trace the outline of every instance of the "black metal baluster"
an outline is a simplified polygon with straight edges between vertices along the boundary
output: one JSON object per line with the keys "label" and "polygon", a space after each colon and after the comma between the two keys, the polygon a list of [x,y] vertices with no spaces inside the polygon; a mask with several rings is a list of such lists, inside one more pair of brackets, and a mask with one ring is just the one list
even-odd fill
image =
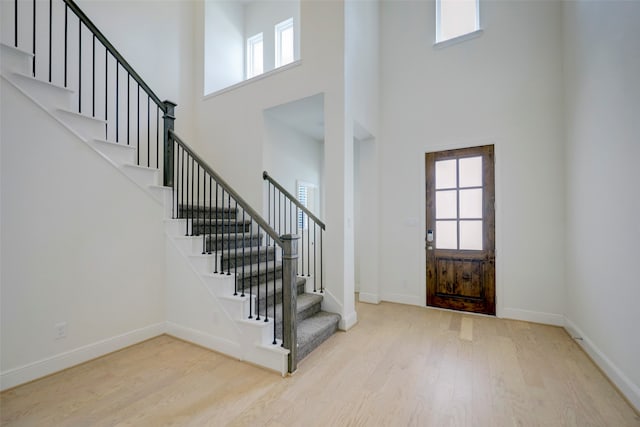
{"label": "black metal baluster", "polygon": [[[68,53],[67,55],[68,47],[68,6],[65,2],[65,18],[64,22],[65,26],[64,31],[64,87],[67,87],[67,62]],[[105,52],[105,57],[106,55],[106,50]]]}
{"label": "black metal baluster", "polygon": [[[249,319],[253,319],[252,304],[251,292],[252,286],[252,277],[250,276],[249,287],[249,297],[250,295],[249,302],[250,306],[249,315]],[[245,243],[242,246],[242,273],[243,279],[245,276],[245,267],[246,261],[245,256]],[[245,212],[243,208],[242,219],[242,233],[243,231],[242,239],[244,239],[245,221]],[[250,263],[251,261],[251,252],[250,254]],[[243,282],[244,284],[244,279]]]}
{"label": "black metal baluster", "polygon": [[140,86],[138,82],[137,91],[137,138],[136,143],[137,161],[137,165],[140,165]]}
{"label": "black metal baluster", "polygon": [[190,204],[188,203],[190,207],[191,213],[191,236],[196,235],[194,232],[194,220],[196,216],[194,196],[195,182],[195,160],[191,155],[191,200]]}
{"label": "black metal baluster", "polygon": [[[257,224],[257,232],[256,239],[258,243],[258,249],[260,250],[261,246],[261,242],[260,238],[261,228],[259,224]],[[260,312],[259,308],[260,294],[260,287],[258,282],[257,294],[257,298],[258,304],[257,311],[258,315],[257,320],[260,320]],[[266,298],[265,299],[265,310],[264,321],[267,322],[267,302]],[[257,274],[260,279],[260,259],[258,259],[257,268]],[[265,297],[268,295],[268,279],[265,283]],[[268,262],[268,256],[264,258],[266,266]],[[253,234],[252,231],[250,237],[252,243],[253,241]],[[268,249],[269,247],[265,246],[265,250],[268,255]]]}
{"label": "black metal baluster", "polygon": [[[197,184],[197,188],[195,198],[193,199],[193,203],[196,214],[198,221],[202,220],[203,225],[204,223],[204,228],[206,231],[206,224],[205,215],[203,215],[203,218],[200,218],[200,206],[199,202],[200,196],[200,166],[198,163],[197,174],[197,179],[195,180],[194,189],[196,189]],[[200,235],[199,229],[195,234]]]}
{"label": "black metal baluster", "polygon": [[[273,188],[273,227],[275,232],[276,226],[275,227],[276,220],[276,189],[274,185]],[[275,247],[275,240],[273,243]]]}
{"label": "black metal baluster", "polygon": [[[218,243],[220,240],[222,248],[223,251],[224,247],[224,236],[221,232],[220,234],[216,226],[216,240],[214,248],[214,255],[216,262],[216,268],[214,272],[218,273],[217,267],[218,253]],[[215,223],[217,227],[218,221],[218,192],[219,184],[216,182],[215,216]]]}
{"label": "black metal baluster", "polygon": [[147,94],[147,167],[151,168],[150,167],[150,98]]}
{"label": "black metal baluster", "polygon": [[[156,107],[157,111],[156,130],[156,168],[159,169],[159,150],[160,152],[159,138],[160,130],[159,132],[160,126],[160,111],[159,106]],[[176,175],[171,175],[174,176]]]}
{"label": "black metal baluster", "polygon": [[316,227],[317,225],[314,220],[313,227],[313,233],[314,237],[313,244],[313,255],[314,260],[313,269],[314,273],[313,277],[314,285],[314,292],[315,290],[317,277],[316,274],[316,263],[317,265],[316,248],[317,244],[316,239]]}
{"label": "black metal baluster", "polygon": [[[185,236],[189,236],[188,213],[189,215],[188,202],[188,198],[189,184],[188,180],[189,170],[189,161],[186,157],[186,150],[183,150],[183,159],[186,158],[186,175],[187,177],[186,182],[187,204],[184,204],[184,200],[182,206],[183,214],[186,220],[186,225]],[[184,179],[184,164],[183,166],[183,189],[184,190],[185,180]],[[185,196],[184,191],[183,192],[183,200]]]}
{"label": "black metal baluster", "polygon": [[14,0],[14,45],[17,49],[18,45],[18,0]]}
{"label": "black metal baluster", "polygon": [[82,73],[81,69],[82,63],[82,36],[81,38],[82,33],[81,28],[82,30],[82,21],[78,18],[78,38],[79,36],[78,44],[79,48],[78,77],[78,112],[80,113],[82,112],[81,108],[82,102],[82,79],[81,77]]}
{"label": "black metal baluster", "polygon": [[127,121],[126,119],[127,125],[127,145],[130,145],[130,75],[131,74],[127,73]]}
{"label": "black metal baluster", "polygon": [[[119,62],[116,58],[116,67],[115,71],[116,79],[116,93],[115,110],[116,118],[115,137],[116,143],[119,143]],[[127,84],[129,83],[129,79],[127,77]],[[127,144],[128,146],[128,139]]]}
{"label": "black metal baluster", "polygon": [[[254,275],[253,274],[253,257],[251,256],[251,252],[253,249],[252,240],[253,222],[253,218],[250,218],[249,234],[250,248],[250,255],[251,259],[250,264],[250,276]],[[260,294],[260,276],[258,272],[257,290],[256,309],[256,320],[260,321],[260,306],[259,302]],[[257,258],[258,266],[259,270],[260,258],[260,247],[258,244],[257,249],[258,256]],[[250,286],[250,296],[252,293],[251,284]],[[244,241],[246,246],[246,238]]]}
{"label": "black metal baluster", "polygon": [[[310,277],[310,271],[311,267],[310,260],[310,219],[307,214],[307,277]],[[314,290],[315,292],[315,288],[314,286]]]}
{"label": "black metal baluster", "polygon": [[[105,140],[109,139],[108,138],[108,121],[107,123],[108,117],[108,51],[105,46]],[[65,46],[65,88],[66,86],[66,44]],[[66,27],[65,29],[65,35],[66,33]],[[65,6],[66,9],[66,3]]]}
{"label": "black metal baluster", "polygon": [[176,211],[178,218],[182,218],[182,210],[184,210],[184,149],[180,146],[180,150],[182,153],[182,159],[180,162],[180,197],[176,197]]}
{"label": "black metal baluster", "polygon": [[[234,199],[235,203],[235,211],[234,226],[235,234],[234,257],[234,263],[236,278],[238,275],[238,219],[237,204],[237,200]],[[242,292],[241,296],[244,297],[245,295],[245,278],[243,274],[242,281]],[[243,264],[244,267],[244,261]],[[251,283],[251,277],[250,280]]]}
{"label": "black metal baluster", "polygon": [[[320,292],[323,293],[323,281],[324,271],[322,267],[323,267],[323,251],[322,238],[324,229],[323,231],[321,228],[320,233]],[[315,282],[315,277],[314,279],[314,284]]]}
{"label": "black metal baluster", "polygon": [[305,217],[304,214],[305,216],[304,210],[301,214],[302,222],[302,228],[301,232],[302,238],[301,246],[300,247],[302,252],[300,257],[302,266],[300,274],[302,276],[304,276],[304,226],[305,222],[304,221]]}
{"label": "black metal baluster", "polygon": [[95,117],[95,42],[96,38],[93,34],[92,41],[92,117]]}
{"label": "black metal baluster", "polygon": [[52,80],[52,0],[49,0],[49,81],[51,84]]}
{"label": "black metal baluster", "polygon": [[[231,205],[230,200],[230,195],[227,196],[227,205],[229,210],[225,209],[225,190],[222,186],[222,210],[223,214],[222,223],[222,227],[223,235],[225,232],[225,228],[228,235],[228,241],[225,260],[226,264],[226,274],[230,276],[230,263],[231,251],[230,244],[231,246],[230,225],[230,209]],[[237,280],[234,280],[234,296],[237,295],[238,288],[237,285]],[[224,273],[224,263],[222,269]],[[224,258],[224,251],[223,256]]]}
{"label": "black metal baluster", "polygon": [[[213,183],[213,178],[209,174],[209,205],[210,219],[209,236],[209,240],[207,250],[207,254],[212,254],[211,246],[214,244],[212,236],[213,234],[213,229],[215,221],[215,217],[217,213],[213,211],[213,199],[212,195]],[[217,272],[217,258],[214,257],[214,263],[216,264],[215,269]]]}
{"label": "black metal baluster", "polygon": [[278,190],[278,235],[280,236],[282,235],[281,230],[281,223],[282,225],[281,218],[281,212],[282,210],[281,205],[282,195],[280,190]]}
{"label": "black metal baluster", "polygon": [[[211,222],[210,218],[211,214],[210,210],[207,209],[206,196],[206,174],[203,170],[203,208],[205,211],[204,217],[207,225],[208,224],[210,230]],[[205,226],[202,236],[202,255],[206,255],[206,245],[207,229]],[[198,174],[198,181],[199,179],[200,171],[200,167],[199,165]]]}
{"label": "black metal baluster", "polygon": [[[229,193],[227,193],[227,204],[228,208],[227,213],[227,231],[230,235],[231,233],[231,228],[230,230],[231,222],[231,197]],[[229,247],[228,251],[227,264],[227,275],[230,275],[230,263],[231,251]],[[236,277],[234,281],[236,284],[236,293],[237,291],[237,274]]]}
{"label": "black metal baluster", "polygon": [[293,225],[292,208],[293,204],[291,200],[289,202],[289,221],[290,219],[289,233],[292,234],[293,230]]}
{"label": "black metal baluster", "polygon": [[[296,235],[299,235],[299,219],[300,215],[298,206],[296,204],[295,215],[295,225]],[[300,259],[298,259],[297,262],[298,274],[300,274]]]}
{"label": "black metal baluster", "polygon": [[33,77],[37,76],[36,75],[36,0],[33,0],[33,53],[33,61],[32,65],[33,69]]}

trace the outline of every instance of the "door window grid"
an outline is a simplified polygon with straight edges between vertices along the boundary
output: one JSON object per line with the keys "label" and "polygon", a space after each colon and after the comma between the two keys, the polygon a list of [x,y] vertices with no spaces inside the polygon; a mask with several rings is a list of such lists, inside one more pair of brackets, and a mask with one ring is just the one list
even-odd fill
{"label": "door window grid", "polygon": [[468,250],[483,250],[483,222],[482,209],[483,205],[482,156],[435,161],[436,228],[436,248],[441,249]]}

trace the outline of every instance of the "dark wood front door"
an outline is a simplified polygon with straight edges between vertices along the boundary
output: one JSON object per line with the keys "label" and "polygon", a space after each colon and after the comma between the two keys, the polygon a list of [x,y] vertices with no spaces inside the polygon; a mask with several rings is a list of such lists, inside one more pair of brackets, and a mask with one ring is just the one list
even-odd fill
{"label": "dark wood front door", "polygon": [[427,302],[428,306],[495,315],[495,222],[494,145],[436,152],[426,154],[426,260]]}

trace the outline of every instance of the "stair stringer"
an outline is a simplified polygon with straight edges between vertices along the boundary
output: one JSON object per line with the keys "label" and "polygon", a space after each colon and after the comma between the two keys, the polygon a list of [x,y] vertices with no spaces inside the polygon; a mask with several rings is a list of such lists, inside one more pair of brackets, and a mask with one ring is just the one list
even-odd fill
{"label": "stair stringer", "polygon": [[[282,348],[279,340],[275,346],[272,342],[273,319],[267,321],[248,319],[250,298],[255,300],[255,295],[233,296],[235,276],[203,272],[200,266],[194,263],[192,258],[203,255],[185,250],[185,244],[178,241],[186,237],[174,234],[178,230],[184,230],[184,220],[168,220],[166,234],[167,238],[166,257],[167,274],[166,291],[167,332],[177,337],[248,362],[274,370],[284,375],[287,371],[288,356],[289,351]],[[253,311],[256,304],[252,301],[251,305]]]}
{"label": "stair stringer", "polygon": [[[60,124],[78,140],[86,144],[97,154],[118,170],[147,194],[159,203],[163,203],[153,193],[149,187],[153,187],[157,178],[152,178],[152,183],[145,177],[140,179],[140,175],[152,175],[158,169],[142,168],[151,170],[147,173],[140,173],[140,167],[134,165],[120,164],[99,149],[93,140],[101,140],[104,136],[102,130],[95,134],[91,133],[97,131],[96,124],[105,124],[103,120],[76,113],[70,110],[70,94],[74,93],[73,90],[62,88],[47,82],[30,78],[26,73],[24,66],[21,62],[28,61],[33,55],[20,49],[0,43],[0,49],[2,53],[2,66],[0,70],[0,77]],[[31,93],[39,90],[52,92],[47,96]],[[122,150],[129,150],[132,148],[123,145]],[[61,108],[61,104],[67,104]]]}

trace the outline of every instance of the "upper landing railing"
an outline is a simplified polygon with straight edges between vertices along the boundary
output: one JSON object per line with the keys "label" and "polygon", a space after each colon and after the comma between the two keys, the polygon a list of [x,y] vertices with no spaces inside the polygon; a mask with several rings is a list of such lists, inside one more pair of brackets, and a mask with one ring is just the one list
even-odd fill
{"label": "upper landing railing", "polygon": [[267,184],[267,204],[268,208],[267,215],[268,223],[279,233],[291,233],[301,237],[299,248],[300,255],[298,259],[298,271],[300,275],[311,279],[313,283],[313,291],[324,293],[323,248],[323,235],[326,227],[324,223],[305,206],[293,195],[264,170],[263,179]]}
{"label": "upper landing railing", "polygon": [[136,147],[136,165],[164,170],[163,184],[172,185],[171,169],[165,162],[172,157],[163,152],[163,147],[168,147],[168,130],[173,127],[175,103],[161,100],[121,54],[73,0],[53,0],[43,1],[15,0],[11,2],[3,2],[3,13],[13,13],[13,46],[32,53],[32,76],[75,91],[75,108],[78,113],[105,121],[104,140]]}

